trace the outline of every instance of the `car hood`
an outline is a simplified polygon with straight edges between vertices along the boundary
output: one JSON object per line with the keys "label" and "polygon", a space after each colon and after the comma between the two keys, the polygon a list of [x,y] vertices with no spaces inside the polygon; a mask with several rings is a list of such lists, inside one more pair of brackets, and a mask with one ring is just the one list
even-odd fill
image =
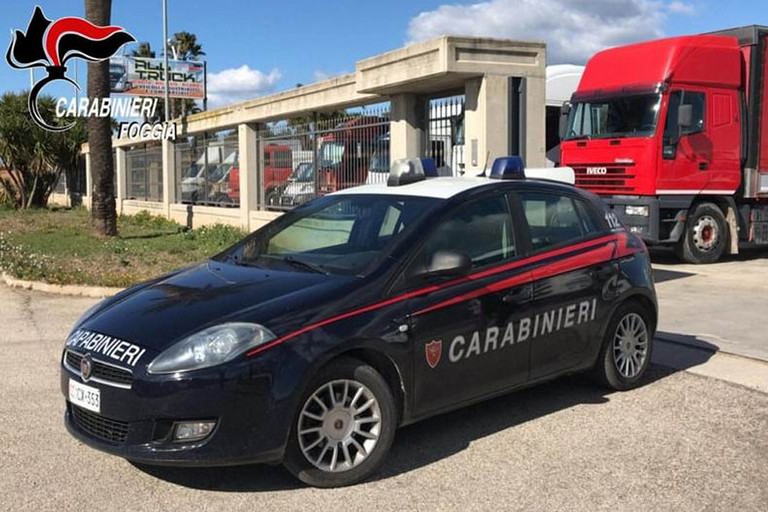
{"label": "car hood", "polygon": [[207,327],[231,321],[260,323],[280,335],[280,325],[274,325],[271,319],[278,317],[293,309],[299,309],[315,304],[322,304],[347,292],[345,288],[356,285],[356,277],[336,276],[305,272],[277,271],[210,261],[144,285],[140,285],[123,293],[99,309],[78,326],[79,330],[101,333],[133,343],[152,352],[161,351],[176,342]]}

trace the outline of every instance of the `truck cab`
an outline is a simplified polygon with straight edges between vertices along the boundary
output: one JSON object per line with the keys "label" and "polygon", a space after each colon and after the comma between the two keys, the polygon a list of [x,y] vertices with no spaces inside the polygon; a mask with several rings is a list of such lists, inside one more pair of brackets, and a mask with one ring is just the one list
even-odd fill
{"label": "truck cab", "polygon": [[755,159],[761,144],[749,121],[759,110],[761,93],[749,86],[764,69],[764,46],[758,46],[760,32],[752,39],[727,31],[722,34],[675,37],[609,49],[595,55],[589,62],[577,90],[573,95],[562,135],[562,164],[574,168],[577,186],[601,195],[627,227],[650,244],[673,245],[683,259],[695,263],[714,262],[727,252],[737,252],[739,242],[755,244],[768,241],[748,236],[755,218],[763,214],[764,199],[758,191],[745,189],[746,182],[755,180],[747,174],[760,170],[748,165],[750,158]]}

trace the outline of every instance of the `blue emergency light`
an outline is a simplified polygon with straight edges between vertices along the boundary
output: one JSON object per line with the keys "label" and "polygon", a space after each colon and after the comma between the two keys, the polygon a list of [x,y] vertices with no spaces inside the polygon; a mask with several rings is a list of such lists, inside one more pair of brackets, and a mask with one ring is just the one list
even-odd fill
{"label": "blue emergency light", "polygon": [[500,157],[495,160],[492,167],[489,178],[494,179],[506,180],[513,179],[525,179],[525,164],[520,156],[513,155],[513,156]]}
{"label": "blue emergency light", "polygon": [[424,173],[425,177],[437,177],[439,176],[435,160],[431,158],[422,158],[421,160]]}
{"label": "blue emergency light", "polygon": [[427,177],[438,177],[438,171],[434,160],[430,158],[416,158],[412,159],[399,159],[392,163],[387,183],[388,186],[400,186],[424,180]]}

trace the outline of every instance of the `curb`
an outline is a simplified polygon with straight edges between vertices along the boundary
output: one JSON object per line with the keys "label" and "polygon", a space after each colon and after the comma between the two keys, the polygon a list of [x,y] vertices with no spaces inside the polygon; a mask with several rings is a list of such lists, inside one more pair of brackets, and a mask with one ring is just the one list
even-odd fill
{"label": "curb", "polygon": [[658,341],[687,348],[715,354],[720,354],[732,357],[743,359],[762,364],[768,365],[768,360],[759,357],[733,352],[716,347],[714,349],[702,346],[699,344],[663,336],[657,335],[653,337]]}
{"label": "curb", "polygon": [[104,298],[112,296],[124,290],[123,288],[109,287],[98,287],[75,285],[60,285],[34,281],[29,281],[17,279],[3,272],[0,276],[0,280],[5,283],[9,287],[53,294],[94,298]]}

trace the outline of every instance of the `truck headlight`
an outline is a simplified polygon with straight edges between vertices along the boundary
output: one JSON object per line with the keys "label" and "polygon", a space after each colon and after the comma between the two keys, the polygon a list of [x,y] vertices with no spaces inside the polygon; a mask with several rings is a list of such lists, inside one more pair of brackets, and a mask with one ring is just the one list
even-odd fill
{"label": "truck headlight", "polygon": [[231,360],[248,350],[275,339],[275,335],[270,331],[261,325],[249,323],[227,323],[208,328],[190,336],[168,348],[148,365],[148,372],[154,374],[164,374],[188,371],[211,367]]}
{"label": "truck headlight", "polygon": [[625,214],[632,216],[640,216],[649,217],[649,206],[640,206],[626,205],[625,208]]}

